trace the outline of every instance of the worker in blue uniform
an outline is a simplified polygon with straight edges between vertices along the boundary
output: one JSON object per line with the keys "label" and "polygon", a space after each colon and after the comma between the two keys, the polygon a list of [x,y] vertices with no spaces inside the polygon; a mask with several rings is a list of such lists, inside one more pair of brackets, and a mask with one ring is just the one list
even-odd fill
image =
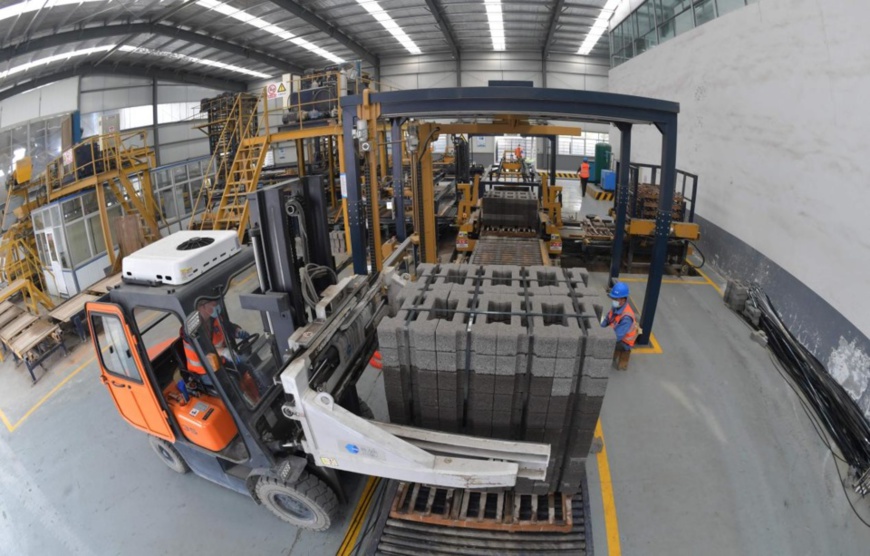
{"label": "worker in blue uniform", "polygon": [[626,370],[629,362],[630,353],[635,344],[639,329],[636,316],[628,301],[629,289],[625,283],[616,282],[609,293],[611,300],[611,308],[603,317],[601,321],[601,327],[613,327],[617,339],[613,356],[613,364],[619,370]]}

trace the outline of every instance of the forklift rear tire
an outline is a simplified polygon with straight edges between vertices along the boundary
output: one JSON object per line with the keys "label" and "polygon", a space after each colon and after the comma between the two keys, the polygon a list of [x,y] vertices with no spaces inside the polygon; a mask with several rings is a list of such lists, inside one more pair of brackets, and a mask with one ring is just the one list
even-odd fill
{"label": "forklift rear tire", "polygon": [[267,476],[260,476],[255,488],[256,495],[264,506],[281,519],[297,527],[315,531],[323,531],[329,528],[338,509],[338,500],[333,490],[317,477],[303,470],[296,483],[291,485]]}
{"label": "forklift rear tire", "polygon": [[190,469],[180,454],[172,444],[165,440],[153,436],[149,436],[149,442],[152,448],[160,458],[169,468],[178,473],[183,474],[187,473]]}

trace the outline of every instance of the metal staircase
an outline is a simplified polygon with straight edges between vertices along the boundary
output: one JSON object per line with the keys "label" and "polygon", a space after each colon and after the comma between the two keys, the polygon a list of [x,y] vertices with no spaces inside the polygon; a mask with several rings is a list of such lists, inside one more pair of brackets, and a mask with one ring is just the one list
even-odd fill
{"label": "metal staircase", "polygon": [[[208,114],[208,123],[201,126],[209,136],[209,142],[212,153],[208,175],[204,180],[193,209],[194,215],[201,214],[191,220],[190,229],[237,230],[240,236],[244,234],[248,216],[246,196],[256,188],[269,146],[269,133],[261,133],[260,126],[269,120],[264,97],[242,93],[231,97],[225,95],[202,101],[202,111]],[[264,117],[258,117],[262,101]]]}

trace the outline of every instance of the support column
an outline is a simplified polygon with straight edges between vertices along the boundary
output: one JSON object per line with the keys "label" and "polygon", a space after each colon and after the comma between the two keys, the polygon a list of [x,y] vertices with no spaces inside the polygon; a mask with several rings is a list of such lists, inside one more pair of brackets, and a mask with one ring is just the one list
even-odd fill
{"label": "support column", "polygon": [[391,119],[392,169],[394,200],[394,210],[396,226],[396,236],[399,243],[403,242],[407,238],[406,229],[404,204],[403,159],[403,148],[401,122],[399,118]]}
{"label": "support column", "polygon": [[611,282],[616,280],[619,275],[622,256],[629,194],[629,174],[631,155],[631,141],[632,123],[618,123],[616,125],[620,132],[620,161],[617,188],[616,216],[610,273]]}
{"label": "support column", "polygon": [[666,121],[656,124],[662,135],[662,170],[658,209],[656,220],[655,235],[650,267],[640,325],[643,333],[638,337],[638,343],[645,345],[649,343],[649,338],[651,333],[665,266],[671,225],[672,207],[676,181],[677,118],[676,113]]}
{"label": "support column", "polygon": [[345,114],[342,119],[344,152],[342,158],[344,162],[344,170],[342,174],[343,189],[346,188],[346,195],[347,217],[346,228],[350,238],[349,248],[351,249],[354,271],[357,274],[363,275],[368,273],[366,257],[365,230],[366,225],[362,210],[359,161],[357,157],[354,141],[354,118],[349,114]]}
{"label": "support column", "polygon": [[153,128],[153,148],[155,155],[155,164],[160,167],[160,148],[158,118],[158,82],[156,77],[152,79],[152,106]]}

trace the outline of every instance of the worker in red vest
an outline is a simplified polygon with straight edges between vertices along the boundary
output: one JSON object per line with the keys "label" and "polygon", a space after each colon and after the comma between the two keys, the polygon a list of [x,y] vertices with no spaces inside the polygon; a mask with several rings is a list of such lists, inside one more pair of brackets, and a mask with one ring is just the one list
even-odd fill
{"label": "worker in red vest", "polygon": [[614,329],[617,340],[612,361],[618,370],[626,370],[629,362],[630,353],[635,343],[639,330],[635,313],[628,302],[629,288],[625,283],[617,282],[610,291],[609,296],[612,300],[612,306],[610,310],[604,317],[601,322],[602,327],[610,326]]}
{"label": "worker in red vest", "polygon": [[523,158],[523,153],[524,155],[523,149],[521,145],[517,145],[514,152],[516,160],[519,161]]}
{"label": "worker in red vest", "polygon": [[578,176],[581,182],[581,187],[582,197],[585,198],[587,187],[588,182],[590,175],[590,166],[588,163],[588,158],[584,158],[578,170]]}

